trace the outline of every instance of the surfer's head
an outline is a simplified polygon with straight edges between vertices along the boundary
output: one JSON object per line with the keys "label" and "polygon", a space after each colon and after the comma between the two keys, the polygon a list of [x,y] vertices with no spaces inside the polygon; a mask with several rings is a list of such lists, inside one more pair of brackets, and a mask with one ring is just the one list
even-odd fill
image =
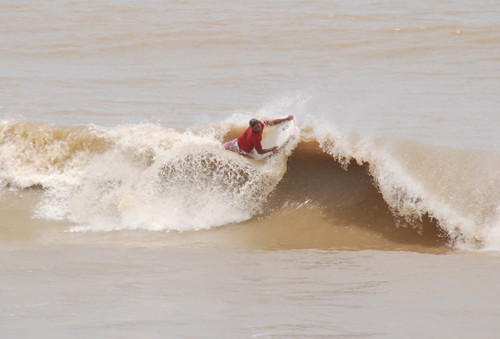
{"label": "surfer's head", "polygon": [[252,127],[253,131],[257,133],[261,133],[262,132],[262,128],[260,124],[259,120],[258,120],[254,118],[249,121],[249,125]]}

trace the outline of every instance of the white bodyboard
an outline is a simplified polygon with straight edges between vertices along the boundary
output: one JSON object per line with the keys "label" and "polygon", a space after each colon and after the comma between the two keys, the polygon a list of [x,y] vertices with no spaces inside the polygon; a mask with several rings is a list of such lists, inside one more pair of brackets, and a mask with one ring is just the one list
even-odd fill
{"label": "white bodyboard", "polygon": [[[271,148],[277,146],[280,148],[284,146],[290,139],[293,136],[295,127],[293,120],[289,120],[277,125],[264,128],[262,142],[261,142],[263,149]],[[256,159],[260,159],[265,158],[273,154],[273,152],[271,152],[261,155],[254,150],[252,153],[252,158]]]}

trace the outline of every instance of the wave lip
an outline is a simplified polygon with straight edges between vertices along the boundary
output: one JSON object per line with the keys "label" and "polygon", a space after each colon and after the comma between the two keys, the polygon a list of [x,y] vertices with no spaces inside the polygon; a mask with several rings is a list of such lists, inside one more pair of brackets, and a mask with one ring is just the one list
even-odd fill
{"label": "wave lip", "polygon": [[402,140],[392,140],[357,138],[346,143],[349,147],[340,147],[328,139],[322,141],[322,148],[345,166],[351,160],[368,165],[368,170],[376,186],[397,221],[404,226],[418,225],[424,217],[434,219],[453,245],[462,249],[481,248],[488,242],[490,230],[500,227],[498,223],[498,207],[500,203],[500,178],[497,169],[500,164],[500,154],[493,152],[474,150],[463,150],[423,144]]}

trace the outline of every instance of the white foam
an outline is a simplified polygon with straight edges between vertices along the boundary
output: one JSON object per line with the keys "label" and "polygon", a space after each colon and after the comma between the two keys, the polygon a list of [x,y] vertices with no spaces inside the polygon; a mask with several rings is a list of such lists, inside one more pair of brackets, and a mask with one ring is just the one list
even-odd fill
{"label": "white foam", "polygon": [[[46,191],[36,211],[36,217],[51,219],[70,219],[75,225],[70,231],[106,231],[124,229],[173,230],[180,231],[206,229],[249,219],[259,210],[270,192],[280,180],[284,173],[286,158],[296,144],[292,143],[278,155],[264,162],[256,163],[234,153],[221,149],[221,135],[216,131],[223,131],[228,123],[223,123],[221,127],[211,127],[205,130],[179,132],[147,124],[118,126],[110,129],[96,128],[96,132],[111,145],[102,153],[89,153],[86,160],[70,165],[77,167],[62,171],[61,175],[74,175],[70,182],[63,183],[59,180],[52,181],[50,172],[43,180]],[[31,177],[32,182],[42,182],[39,178]]]}

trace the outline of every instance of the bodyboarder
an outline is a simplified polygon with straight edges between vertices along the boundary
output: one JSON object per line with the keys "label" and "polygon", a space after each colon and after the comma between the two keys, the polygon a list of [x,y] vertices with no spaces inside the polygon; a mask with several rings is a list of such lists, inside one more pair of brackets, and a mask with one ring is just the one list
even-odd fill
{"label": "bodyboarder", "polygon": [[263,130],[267,126],[272,126],[294,119],[294,115],[289,115],[288,117],[281,119],[277,119],[269,121],[267,120],[260,121],[254,118],[249,121],[249,126],[241,136],[223,144],[224,149],[239,153],[247,157],[254,148],[260,154],[264,154],[270,152],[278,152],[278,145],[267,149],[263,149],[261,143]]}

